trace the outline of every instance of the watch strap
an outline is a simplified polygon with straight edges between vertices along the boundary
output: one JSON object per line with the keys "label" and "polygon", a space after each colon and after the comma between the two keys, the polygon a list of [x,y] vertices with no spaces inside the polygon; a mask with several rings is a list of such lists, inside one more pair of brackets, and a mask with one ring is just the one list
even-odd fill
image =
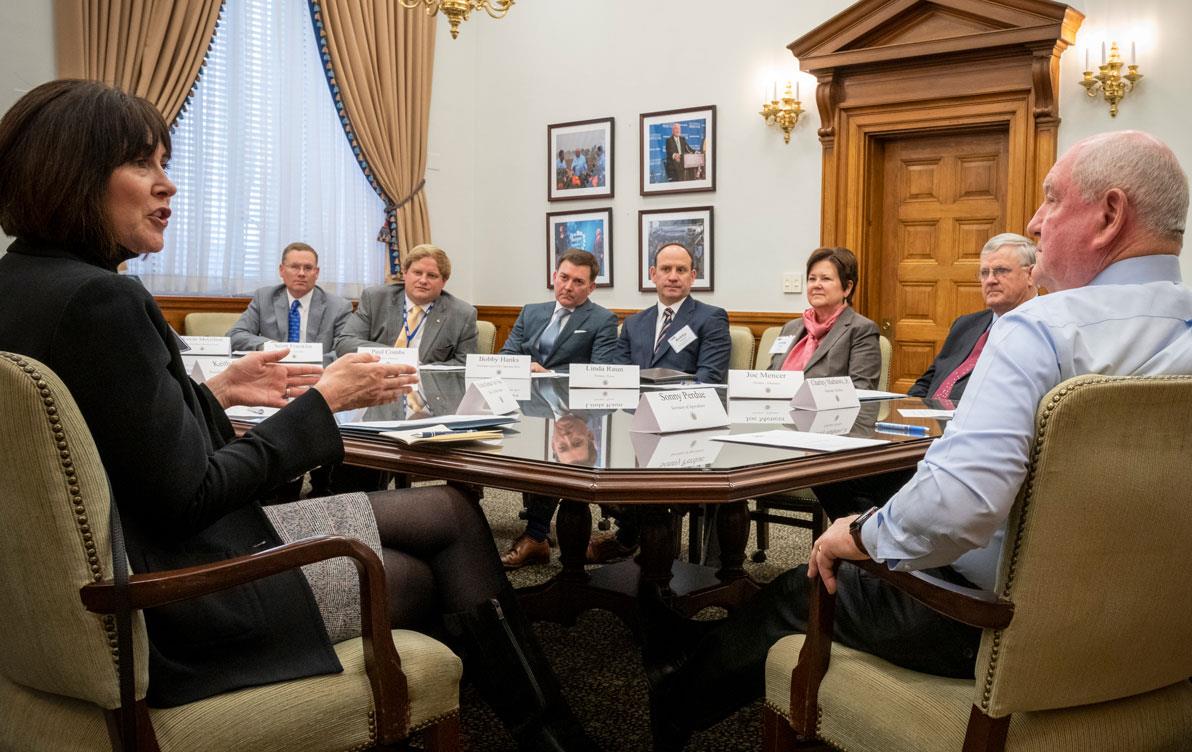
{"label": "watch strap", "polygon": [[855,545],[866,556],[870,555],[865,546],[863,541],[861,532],[865,522],[877,512],[878,507],[874,506],[869,509],[853,520],[849,525],[849,531]]}

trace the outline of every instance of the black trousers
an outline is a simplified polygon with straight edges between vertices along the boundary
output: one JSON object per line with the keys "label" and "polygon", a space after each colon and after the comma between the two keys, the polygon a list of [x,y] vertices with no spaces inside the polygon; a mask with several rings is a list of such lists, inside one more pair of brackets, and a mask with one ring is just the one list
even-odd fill
{"label": "black trousers", "polygon": [[[765,691],[765,660],[770,647],[785,635],[806,632],[810,589],[819,584],[808,579],[805,564],[778,576],[747,604],[702,638],[669,683],[673,689],[664,699],[671,718],[680,718],[693,729],[705,729],[760,697]],[[874,654],[894,664],[924,673],[957,678],[972,678],[982,630],[947,619],[855,566],[840,564],[833,639],[848,646]],[[954,571],[946,566],[928,573],[957,584],[973,586]]]}
{"label": "black trousers", "polygon": [[914,468],[816,486],[812,488],[817,499],[827,515],[832,520],[849,515],[862,513],[875,506],[881,507],[915,475]]}

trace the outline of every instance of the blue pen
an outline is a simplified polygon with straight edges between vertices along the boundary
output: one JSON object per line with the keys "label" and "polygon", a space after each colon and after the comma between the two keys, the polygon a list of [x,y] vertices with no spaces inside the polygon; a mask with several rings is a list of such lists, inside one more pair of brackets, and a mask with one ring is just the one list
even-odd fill
{"label": "blue pen", "polygon": [[931,430],[925,426],[885,422],[880,421],[875,423],[876,430],[881,432],[905,434],[917,436],[926,436]]}

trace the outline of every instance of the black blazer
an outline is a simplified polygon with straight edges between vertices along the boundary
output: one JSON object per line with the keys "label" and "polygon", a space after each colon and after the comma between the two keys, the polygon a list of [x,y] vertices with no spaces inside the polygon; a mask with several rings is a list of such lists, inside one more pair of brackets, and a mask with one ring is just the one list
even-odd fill
{"label": "black blazer", "polygon": [[[982,311],[962,316],[955,320],[940,351],[928,369],[915,383],[908,392],[910,396],[929,397],[968,356],[982,333],[989,328],[993,315],[989,308]],[[967,385],[970,373],[958,380],[951,390],[950,397],[953,401],[960,399]]]}
{"label": "black blazer", "polygon": [[[209,563],[281,543],[257,501],[278,485],[314,467],[343,460],[342,441],[327,405],[313,389],[239,440],[213,394],[188,378],[173,334],[151,295],[137,281],[85,262],[64,250],[15,241],[0,262],[0,349],[31,356],[49,366],[69,388],[94,438],[123,521],[129,562],[136,573]],[[202,598],[145,611],[150,647],[148,701],[153,706],[174,706],[233,689],[341,670],[307,583],[299,571],[293,571]]]}

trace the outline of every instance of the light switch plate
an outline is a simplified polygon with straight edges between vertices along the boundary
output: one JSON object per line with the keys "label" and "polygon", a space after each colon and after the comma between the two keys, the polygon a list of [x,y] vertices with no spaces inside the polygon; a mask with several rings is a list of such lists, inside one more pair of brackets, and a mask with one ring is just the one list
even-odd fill
{"label": "light switch plate", "polygon": [[802,275],[799,273],[785,273],[783,276],[783,294],[796,294],[802,292]]}

